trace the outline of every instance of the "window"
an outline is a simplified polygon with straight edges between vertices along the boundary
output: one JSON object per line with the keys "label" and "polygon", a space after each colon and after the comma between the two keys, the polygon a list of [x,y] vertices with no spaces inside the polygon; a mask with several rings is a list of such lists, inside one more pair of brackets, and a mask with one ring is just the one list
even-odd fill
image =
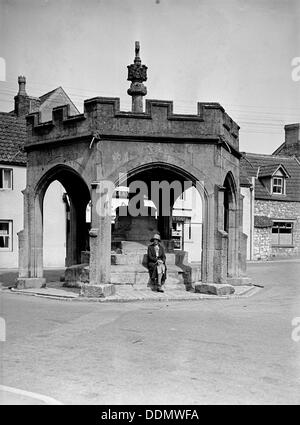
{"label": "window", "polygon": [[272,233],[272,245],[281,246],[289,246],[293,245],[293,222],[273,222]]}
{"label": "window", "polygon": [[0,189],[12,189],[12,169],[6,168],[0,168]]}
{"label": "window", "polygon": [[191,221],[189,218],[188,223],[188,239],[191,240],[192,238],[192,228]]}
{"label": "window", "polygon": [[275,194],[284,194],[284,178],[282,177],[273,177],[272,188],[272,193]]}
{"label": "window", "polygon": [[12,249],[12,221],[2,221],[1,219],[0,224],[0,250],[3,251],[11,251]]}

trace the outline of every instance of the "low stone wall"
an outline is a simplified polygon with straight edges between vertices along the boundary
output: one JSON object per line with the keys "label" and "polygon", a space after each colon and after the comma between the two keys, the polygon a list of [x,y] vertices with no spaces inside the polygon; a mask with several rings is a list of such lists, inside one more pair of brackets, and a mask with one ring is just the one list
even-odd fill
{"label": "low stone wall", "polygon": [[271,254],[271,229],[272,228],[269,227],[265,228],[254,228],[254,236],[253,234],[254,241],[253,248],[254,246],[253,253],[253,258],[256,260],[265,260],[269,258]]}

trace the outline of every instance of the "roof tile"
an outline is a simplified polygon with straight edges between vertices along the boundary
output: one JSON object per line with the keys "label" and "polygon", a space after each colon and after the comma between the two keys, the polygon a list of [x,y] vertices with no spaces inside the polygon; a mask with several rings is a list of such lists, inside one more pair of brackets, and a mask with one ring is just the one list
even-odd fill
{"label": "roof tile", "polygon": [[0,162],[9,164],[26,165],[26,154],[23,149],[26,139],[26,122],[24,118],[19,118],[15,115],[10,113],[6,113],[0,112]]}
{"label": "roof tile", "polygon": [[241,184],[244,184],[245,178],[258,177],[259,175],[259,170],[263,167],[266,169],[273,169],[281,163],[290,176],[291,177],[286,179],[286,195],[271,195],[267,189],[259,178],[255,178],[255,198],[259,199],[285,201],[300,201],[300,165],[295,157],[289,157],[270,155],[266,155],[250,153],[243,153],[240,163],[241,171]]}

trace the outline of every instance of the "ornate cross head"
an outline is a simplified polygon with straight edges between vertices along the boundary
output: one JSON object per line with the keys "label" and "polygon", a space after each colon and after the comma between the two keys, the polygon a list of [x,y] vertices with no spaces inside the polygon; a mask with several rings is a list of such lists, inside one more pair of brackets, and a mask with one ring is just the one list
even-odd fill
{"label": "ornate cross head", "polygon": [[147,80],[147,66],[141,64],[140,53],[140,45],[139,41],[135,41],[135,56],[134,63],[130,65],[127,66],[128,70],[128,76],[127,80],[134,82],[138,82],[142,83],[142,82]]}

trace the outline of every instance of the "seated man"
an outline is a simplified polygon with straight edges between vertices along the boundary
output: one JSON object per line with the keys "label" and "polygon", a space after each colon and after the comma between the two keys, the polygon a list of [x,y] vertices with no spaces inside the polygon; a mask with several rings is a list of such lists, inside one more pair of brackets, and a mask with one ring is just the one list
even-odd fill
{"label": "seated man", "polygon": [[152,244],[148,246],[148,254],[147,252],[148,260],[148,267],[150,278],[152,282],[157,288],[157,292],[164,292],[161,286],[165,283],[166,277],[166,267],[165,260],[166,262],[166,257],[164,248],[160,244],[161,240],[159,234],[155,234],[151,240]]}

